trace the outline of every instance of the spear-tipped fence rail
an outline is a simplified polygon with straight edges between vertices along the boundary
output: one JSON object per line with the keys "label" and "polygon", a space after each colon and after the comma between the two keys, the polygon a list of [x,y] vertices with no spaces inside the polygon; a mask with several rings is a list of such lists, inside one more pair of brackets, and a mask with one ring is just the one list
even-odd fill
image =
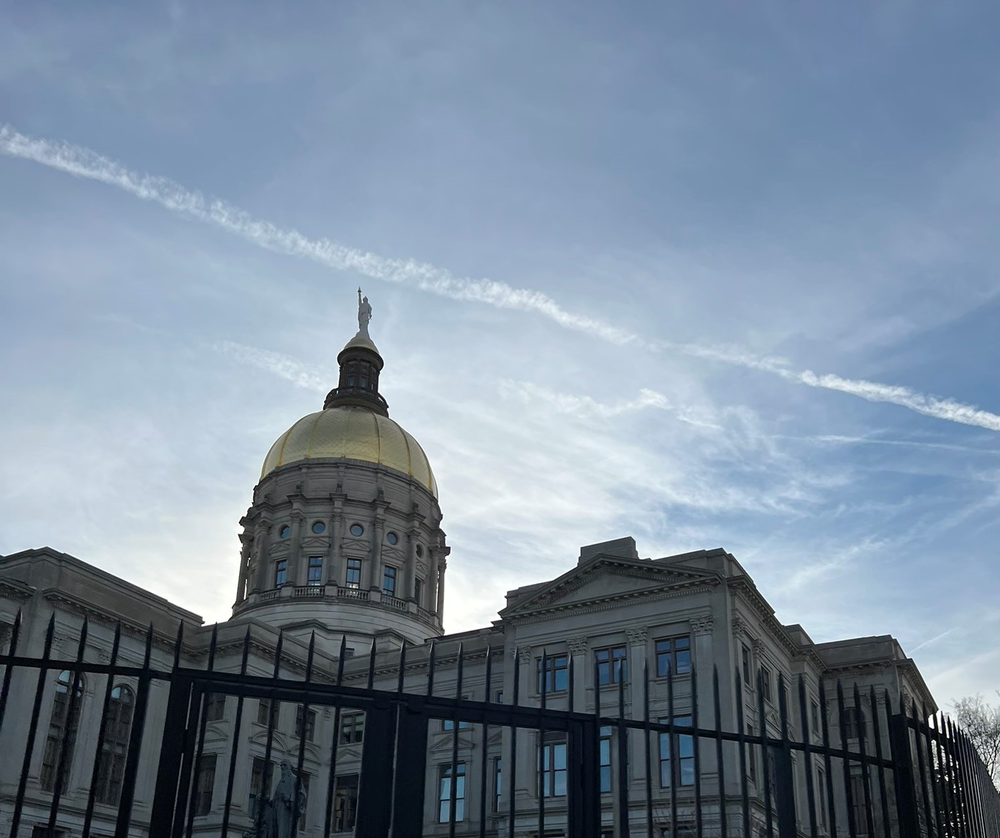
{"label": "spear-tipped fence rail", "polygon": [[[582,707],[571,656],[561,710],[551,707],[556,678],[545,649],[538,670],[538,690],[524,695],[517,659],[507,669],[510,692],[502,703],[492,700],[501,687],[502,649],[487,648],[474,687],[486,700],[462,697],[469,684],[465,647],[438,640],[417,664],[404,644],[388,664],[373,643],[368,660],[349,660],[344,641],[331,671],[317,671],[315,635],[310,640],[302,678],[289,677],[287,643],[278,635],[270,675],[250,672],[251,628],[242,636],[238,672],[218,670],[218,627],[213,628],[205,668],[183,666],[183,624],[177,630],[169,669],[153,666],[153,625],[145,632],[139,667],[121,663],[122,625],[115,627],[108,663],[86,661],[88,624],[81,628],[72,660],[53,657],[54,616],[47,627],[40,658],[20,655],[23,627],[20,612],[11,630],[8,652],[0,656],[0,742],[14,747],[0,763],[0,830],[33,838],[248,836],[275,834],[275,824],[298,835],[412,838],[435,836],[610,838],[704,836],[899,838],[1000,838],[1000,795],[967,735],[951,722],[887,692],[850,686],[854,709],[863,708],[868,722],[857,725],[856,748],[849,747],[844,685],[835,683],[835,703],[828,702],[828,684],[818,684],[820,730],[811,730],[805,678],[798,676],[798,718],[794,737],[786,681],[779,675],[777,709],[765,707],[763,683],[757,678],[755,730],[746,730],[745,687],[737,670],[731,681],[712,670],[710,700],[699,706],[697,673],[688,675],[690,706],[675,716],[675,674],[666,668],[666,717],[651,718],[649,664],[630,683],[624,660],[608,661],[604,681],[595,660],[589,710]],[[111,696],[123,679],[136,688],[123,764],[114,783],[117,801],[97,800],[98,780],[110,770],[108,748]],[[356,795],[343,792],[341,721],[355,711],[365,715]],[[263,747],[263,768],[252,808],[235,801],[238,768]],[[327,774],[314,820],[306,822],[304,768],[307,756]],[[101,700],[100,722],[90,748],[77,748],[80,703]],[[211,697],[234,697],[237,711],[231,727],[208,730]],[[328,742],[309,742],[310,711],[332,711],[333,731]],[[267,729],[255,738],[241,733],[246,699],[257,699]],[[290,794],[272,782],[275,751],[296,768]],[[295,736],[277,731],[277,709],[285,701],[300,708]],[[206,757],[228,766],[216,787],[203,788]],[[519,736],[536,737],[536,759],[518,769]],[[450,733],[450,744],[429,750],[431,721]],[[564,768],[544,747],[551,735],[566,747]],[[140,765],[155,764],[150,788],[138,789]],[[57,767],[47,789],[38,778],[42,760]],[[428,765],[439,769],[437,789],[427,789]],[[659,742],[660,776],[654,781],[653,741]],[[434,690],[449,668],[449,696]],[[78,783],[70,789],[65,782],[76,759]],[[831,742],[830,715],[838,720],[839,742]],[[426,680],[424,690],[406,689],[418,677]],[[86,693],[80,683],[92,675],[96,681]],[[469,795],[477,773],[478,801]],[[166,701],[150,702],[154,688]]]}

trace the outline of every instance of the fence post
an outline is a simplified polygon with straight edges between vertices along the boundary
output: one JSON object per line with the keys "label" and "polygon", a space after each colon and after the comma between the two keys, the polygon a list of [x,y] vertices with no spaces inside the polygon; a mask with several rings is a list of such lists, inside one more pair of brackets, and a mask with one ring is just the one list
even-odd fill
{"label": "fence post", "polygon": [[569,728],[570,757],[568,763],[568,788],[569,792],[568,833],[576,838],[600,838],[600,803],[601,799],[599,754],[596,745],[599,732],[596,719],[588,719],[582,722],[571,722]]}
{"label": "fence post", "polygon": [[920,835],[915,790],[915,778],[912,753],[910,742],[908,719],[903,712],[890,717],[890,735],[892,739],[894,767],[893,774],[896,797],[896,805],[899,822],[899,834],[903,836],[915,836]]}
{"label": "fence post", "polygon": [[796,838],[797,834],[794,789],[794,779],[791,755],[791,748],[771,746],[774,761],[776,788],[776,808],[778,831],[779,838]]}
{"label": "fence post", "polygon": [[[356,834],[368,838],[388,838],[392,813],[387,798],[393,772],[394,739],[395,735],[394,711],[387,698],[380,696],[367,708],[356,826]],[[404,776],[404,780],[417,779]]]}
{"label": "fence post", "polygon": [[172,830],[175,804],[179,787],[182,761],[187,740],[186,725],[193,680],[189,677],[174,677],[171,682],[164,722],[158,768],[151,813],[149,838],[170,838]]}
{"label": "fence post", "polygon": [[407,704],[399,706],[397,720],[396,759],[392,805],[392,838],[421,838],[423,830],[427,743],[428,739],[428,717],[421,697],[409,696]]}

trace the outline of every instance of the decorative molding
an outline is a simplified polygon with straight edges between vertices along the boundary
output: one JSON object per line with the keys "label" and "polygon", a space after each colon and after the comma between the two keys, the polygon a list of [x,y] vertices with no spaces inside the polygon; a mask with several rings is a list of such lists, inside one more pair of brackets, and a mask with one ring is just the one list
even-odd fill
{"label": "decorative molding", "polygon": [[711,616],[702,616],[704,617],[693,618],[690,622],[692,633],[697,636],[712,633],[714,625],[714,618]]}
{"label": "decorative molding", "polygon": [[732,636],[738,640],[745,636],[747,630],[746,623],[739,617],[734,617],[731,623]]}
{"label": "decorative molding", "polygon": [[567,644],[569,651],[573,654],[586,654],[589,647],[589,639],[585,636],[578,636],[567,639]]}
{"label": "decorative molding", "polygon": [[625,592],[595,600],[572,602],[532,611],[526,614],[512,613],[501,614],[504,620],[519,624],[527,624],[549,620],[552,614],[575,611],[586,613],[595,613],[620,607],[624,603],[630,600],[644,599],[652,602],[682,597],[699,593],[710,593],[718,581],[707,578],[700,578],[691,581],[690,585],[662,590],[642,590]]}
{"label": "decorative molding", "polygon": [[[759,656],[763,655],[765,646],[764,642],[760,638],[756,638],[751,641],[752,649],[755,657],[759,658]],[[759,659],[758,662],[759,665]]]}
{"label": "decorative molding", "polygon": [[626,629],[629,644],[636,645],[646,643],[648,638],[648,628],[644,627],[635,627]]}
{"label": "decorative molding", "polygon": [[523,646],[518,648],[517,653],[518,659],[522,662],[526,663],[531,661],[533,656],[531,646]]}

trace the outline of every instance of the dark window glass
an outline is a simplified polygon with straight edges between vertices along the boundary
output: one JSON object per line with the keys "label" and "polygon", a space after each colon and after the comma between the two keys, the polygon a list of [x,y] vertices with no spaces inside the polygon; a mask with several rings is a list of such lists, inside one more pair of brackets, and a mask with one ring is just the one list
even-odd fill
{"label": "dark window glass", "polygon": [[114,805],[118,803],[124,776],[125,763],[134,709],[134,694],[130,688],[119,684],[112,691],[105,720],[105,737],[101,751],[97,777],[96,798],[101,803]]}
{"label": "dark window glass", "polygon": [[389,532],[386,537],[387,542],[391,545],[397,545],[399,541],[398,535],[394,532]]}
{"label": "dark window glass", "polygon": [[542,795],[546,797],[566,796],[567,756],[567,746],[565,742],[546,742],[541,745],[540,762],[540,771]]}
{"label": "dark window glass", "polygon": [[502,792],[502,757],[495,757],[493,760],[493,787],[494,791],[492,812],[500,812]]}
{"label": "dark window glass", "polygon": [[333,832],[347,832],[353,830],[355,825],[358,797],[358,775],[341,776],[337,776],[334,798]]}
{"label": "dark window glass", "polygon": [[496,693],[495,702],[499,704],[504,704],[504,692],[505,691],[501,690]]}
{"label": "dark window glass", "polygon": [[362,536],[364,533],[364,527],[358,523],[353,523],[350,528],[350,532],[353,536],[358,537]]}
{"label": "dark window glass", "polygon": [[224,718],[226,699],[226,695],[222,693],[210,693],[207,698],[206,716],[207,721],[218,721]]}
{"label": "dark window glass", "polygon": [[536,664],[537,688],[540,694],[543,690],[547,693],[558,692],[568,689],[568,658],[565,654],[546,657],[544,679],[542,670],[543,662],[539,658]]}
{"label": "dark window glass", "polygon": [[422,605],[422,590],[423,584],[421,579],[415,579],[414,584],[414,599],[419,607]]}
{"label": "dark window glass", "polygon": [[[439,806],[438,819],[440,823],[451,823],[451,815],[452,773],[451,765],[440,766],[439,775]],[[456,800],[454,821],[458,822],[464,820],[465,786],[466,781],[465,763],[457,763],[456,770],[455,796]]]}
{"label": "dark window glass", "polygon": [[286,584],[287,578],[287,560],[280,560],[275,562],[274,575],[274,582],[276,589]]}
{"label": "dark window glass", "polygon": [[423,550],[422,545],[418,544],[416,546],[416,554],[419,558],[423,556]]}
{"label": "dark window glass", "polygon": [[594,653],[597,664],[597,674],[599,686],[617,683],[621,680],[627,682],[627,648],[623,646],[617,646],[606,649],[598,650]]}
{"label": "dark window glass", "polygon": [[321,586],[323,583],[322,575],[323,575],[323,556],[310,556],[308,559],[308,585],[315,587]]}
{"label": "dark window glass", "polygon": [[324,522],[320,521],[317,521],[312,524],[312,532],[316,534],[321,534],[325,532],[326,527]]}
{"label": "dark window glass", "polygon": [[[454,730],[454,720],[442,720],[442,731],[450,731]],[[459,730],[466,730],[471,728],[471,724],[463,721],[459,721]]]}
{"label": "dark window glass", "polygon": [[[310,709],[307,715],[305,729],[305,740],[312,742],[314,737],[316,717],[316,711]],[[295,737],[300,738],[302,735],[302,725],[304,708],[301,704],[296,707]]]}
{"label": "dark window glass", "polygon": [[[756,784],[757,779],[756,760],[757,746],[747,744],[747,762],[749,778],[752,783]],[[754,726],[747,724],[747,735],[751,737],[754,735]]]}
{"label": "dark window glass", "polygon": [[600,792],[606,793],[611,791],[611,756],[613,728],[610,726],[601,726],[600,731],[599,749],[600,751]]}
{"label": "dark window glass", "polygon": [[[270,699],[258,699],[257,716],[256,720],[258,724],[265,725],[269,724],[270,709],[271,705]],[[277,727],[277,714],[275,717],[275,727]]]}
{"label": "dark window glass", "polygon": [[290,536],[291,530],[288,525],[285,525],[280,528],[279,533],[279,537],[284,540]]}
{"label": "dark window glass", "polygon": [[657,677],[665,677],[672,668],[673,674],[690,674],[691,666],[690,639],[689,635],[667,639],[657,640],[655,645]]}
{"label": "dark window glass", "polygon": [[206,815],[211,811],[216,764],[216,755],[203,755],[199,763],[195,782],[194,807],[194,813],[199,816]]}
{"label": "dark window glass", "polygon": [[383,593],[390,596],[395,596],[396,590],[396,583],[397,571],[396,567],[386,566],[383,569]]}
{"label": "dark window glass", "polygon": [[817,702],[813,701],[811,703],[811,715],[812,733],[818,737],[820,734],[820,729],[819,706]]}
{"label": "dark window glass", "polygon": [[360,559],[348,559],[346,567],[346,587],[356,589],[360,588],[362,563]]}
{"label": "dark window glass", "polygon": [[[673,783],[682,786],[689,786],[694,784],[694,744],[692,735],[674,733],[677,741],[677,759],[672,759],[673,753],[670,741],[670,734],[662,731],[659,735],[660,777],[660,787],[668,787]],[[675,717],[674,723],[678,725],[691,726],[692,720],[690,716]],[[669,724],[669,719],[660,719],[661,724]]]}
{"label": "dark window glass", "polygon": [[362,742],[364,737],[365,717],[364,713],[349,713],[341,717],[340,744],[353,744]]}
{"label": "dark window glass", "polygon": [[744,684],[747,688],[752,688],[752,676],[751,655],[750,650],[745,644],[741,644],[742,662],[742,676]]}
{"label": "dark window glass", "polygon": [[864,725],[864,716],[856,707],[847,707],[844,711],[844,724],[845,734],[848,739],[858,739],[861,731]]}
{"label": "dark window glass", "polygon": [[769,702],[772,701],[772,695],[771,672],[766,666],[760,666],[759,671],[761,681],[763,696],[765,700]]}
{"label": "dark window glass", "polygon": [[57,678],[48,733],[44,750],[40,782],[42,788],[48,792],[54,789],[62,748],[67,749],[62,780],[62,789],[66,789],[68,776],[74,753],[80,718],[84,691],[82,675],[76,677],[76,702],[70,719],[70,695],[74,682],[74,675],[68,671],[63,671]]}
{"label": "dark window glass", "polygon": [[[257,818],[257,807],[264,779],[264,770],[266,763],[263,758],[253,757],[249,796],[248,801],[248,810],[252,817]],[[273,779],[274,771],[273,766],[268,779]]]}

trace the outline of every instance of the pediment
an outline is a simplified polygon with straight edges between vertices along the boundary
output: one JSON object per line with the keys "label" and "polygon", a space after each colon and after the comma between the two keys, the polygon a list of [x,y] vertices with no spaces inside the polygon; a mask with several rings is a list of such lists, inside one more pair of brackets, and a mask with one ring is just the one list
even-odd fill
{"label": "pediment", "polygon": [[500,613],[505,620],[552,611],[567,610],[602,603],[661,595],[686,588],[717,584],[719,579],[716,573],[677,565],[657,565],[649,561],[598,557],[585,565],[578,567],[527,595]]}
{"label": "pediment", "polygon": [[312,549],[320,549],[324,550],[328,547],[329,541],[327,537],[311,535],[302,539],[302,548],[307,550]]}
{"label": "pediment", "polygon": [[366,557],[370,551],[370,546],[367,540],[351,537],[349,536],[342,539],[341,544],[341,550],[346,554],[350,554],[350,557]]}

